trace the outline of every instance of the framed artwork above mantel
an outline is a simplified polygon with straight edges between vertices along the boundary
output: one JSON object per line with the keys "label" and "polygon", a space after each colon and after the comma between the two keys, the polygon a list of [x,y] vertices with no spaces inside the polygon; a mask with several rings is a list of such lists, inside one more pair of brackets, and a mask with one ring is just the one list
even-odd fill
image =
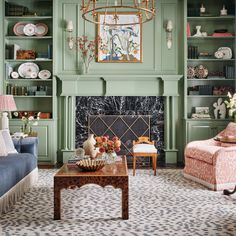
{"label": "framed artwork above mantel", "polygon": [[[100,23],[97,27],[97,32],[100,39],[98,45],[98,62],[107,63],[142,63],[142,24],[127,25],[117,26],[110,26],[102,24],[105,20],[108,23],[114,23],[114,13],[110,12],[110,13],[98,13],[98,19]],[[139,22],[139,18],[137,13],[127,12],[118,12],[117,15],[118,15],[117,22],[121,24],[127,22]]]}

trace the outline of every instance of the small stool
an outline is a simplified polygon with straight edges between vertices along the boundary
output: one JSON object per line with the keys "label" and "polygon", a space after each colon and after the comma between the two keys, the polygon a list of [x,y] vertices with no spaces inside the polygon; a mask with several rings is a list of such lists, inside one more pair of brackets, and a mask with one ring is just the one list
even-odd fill
{"label": "small stool", "polygon": [[148,137],[140,137],[139,136],[138,141],[133,141],[133,154],[132,152],[133,158],[133,176],[135,176],[136,162],[136,158],[139,157],[151,157],[152,159],[152,165],[154,172],[154,176],[156,176],[156,169],[157,163],[156,165],[158,153],[157,155],[157,150],[154,145],[154,141],[150,142]]}

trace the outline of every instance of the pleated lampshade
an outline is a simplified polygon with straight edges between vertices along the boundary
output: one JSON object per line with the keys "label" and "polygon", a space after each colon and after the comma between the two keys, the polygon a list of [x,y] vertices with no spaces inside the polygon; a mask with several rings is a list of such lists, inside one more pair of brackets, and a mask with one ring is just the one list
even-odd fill
{"label": "pleated lampshade", "polygon": [[13,95],[0,95],[0,111],[15,111],[17,110]]}

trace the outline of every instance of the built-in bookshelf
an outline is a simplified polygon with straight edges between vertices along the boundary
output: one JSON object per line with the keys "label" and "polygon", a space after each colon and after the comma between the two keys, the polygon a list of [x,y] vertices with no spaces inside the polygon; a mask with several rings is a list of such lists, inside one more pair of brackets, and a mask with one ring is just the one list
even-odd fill
{"label": "built-in bookshelf", "polygon": [[[185,50],[184,62],[185,106],[186,142],[195,140],[211,138],[225,128],[227,124],[232,118],[228,116],[227,110],[224,110],[224,101],[228,99],[227,92],[235,93],[235,4],[235,0],[221,0],[217,1],[211,0],[202,1],[198,0],[185,0],[185,25],[186,29],[184,38]],[[224,6],[227,11],[227,15],[221,14]],[[202,110],[202,114],[197,113]],[[221,114],[219,111],[221,107]]]}
{"label": "built-in bookshelf", "polygon": [[[217,2],[213,0],[202,1],[198,0],[185,0],[186,12],[186,21],[187,35],[185,35],[185,47],[186,51],[185,56],[185,78],[186,108],[185,119],[191,119],[197,107],[209,107],[209,119],[217,119],[214,114],[214,109],[213,104],[218,101],[218,98],[222,98],[222,103],[226,99],[228,91],[232,93],[235,91],[235,1],[233,0],[225,1],[221,0]],[[227,15],[221,15],[221,11],[224,6],[227,11]],[[224,119],[228,118],[227,114]]]}
{"label": "built-in bookshelf", "polygon": [[53,14],[54,4],[55,0],[32,0],[28,1],[22,0],[4,0],[0,2],[3,19],[2,25],[3,31],[2,35],[3,61],[3,65],[4,69],[1,77],[1,81],[3,89],[3,93],[8,94],[12,94],[16,103],[17,111],[12,113],[10,119],[10,133],[19,132],[22,126],[21,116],[40,115],[40,120],[37,121],[38,125],[33,127],[33,131],[37,133],[39,139],[38,150],[38,160],[40,164],[45,163],[47,164],[56,162],[57,135],[56,124],[56,81],[54,77],[54,68],[53,45],[55,32]]}
{"label": "built-in bookshelf", "polygon": [[[4,63],[5,67],[4,82],[4,93],[14,95],[17,107],[19,111],[32,111],[46,113],[51,113],[50,117],[53,118],[53,57],[52,53],[53,35],[53,1],[51,0],[42,1],[38,0],[25,1],[21,0],[9,0],[4,2],[5,6],[4,29]],[[31,70],[33,74],[29,74]],[[37,104],[34,100],[38,100]],[[44,106],[40,106],[43,102]]]}

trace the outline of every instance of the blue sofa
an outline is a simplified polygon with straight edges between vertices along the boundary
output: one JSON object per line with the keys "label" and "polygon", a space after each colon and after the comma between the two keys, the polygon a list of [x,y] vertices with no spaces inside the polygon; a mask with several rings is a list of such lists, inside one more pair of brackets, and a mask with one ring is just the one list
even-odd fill
{"label": "blue sofa", "polygon": [[22,139],[13,139],[14,144],[16,149],[19,152],[15,154],[9,154],[5,157],[0,156],[0,214],[5,213],[25,192],[36,182],[38,177],[37,158],[37,152],[38,138],[34,137]]}

